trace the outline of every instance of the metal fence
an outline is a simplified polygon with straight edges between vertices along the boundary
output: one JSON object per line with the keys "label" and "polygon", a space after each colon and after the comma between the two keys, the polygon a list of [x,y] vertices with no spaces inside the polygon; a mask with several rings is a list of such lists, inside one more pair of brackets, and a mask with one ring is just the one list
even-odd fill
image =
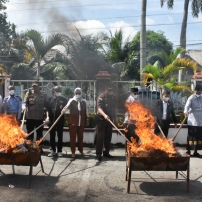
{"label": "metal fence", "polygon": [[[62,95],[68,99],[73,97],[73,92],[76,87],[80,87],[81,88],[83,92],[82,97],[86,100],[88,113],[89,112],[95,112],[96,104],[96,99],[95,101],[96,95],[96,81],[94,80],[87,80],[89,81],[83,80],[42,80],[44,81],[40,81],[41,89],[43,91],[49,96],[53,96],[53,90],[54,86],[58,85],[62,87]],[[20,95],[23,99],[28,90],[32,88],[31,86],[32,84],[35,80],[12,80],[11,79],[10,84],[14,85],[16,89],[16,94]]]}
{"label": "metal fence", "polygon": [[[89,81],[83,80],[43,80],[40,82],[41,86],[41,90],[45,92],[49,96],[53,96],[53,90],[54,86],[58,85],[62,87],[62,93],[66,98],[70,98],[73,96],[73,92],[76,87],[82,88],[83,93],[82,97],[86,100],[88,112],[96,112],[96,97],[97,99],[96,90],[96,80],[87,80]],[[137,81],[112,81],[115,88],[115,93],[117,96],[118,103],[117,101],[118,114],[123,115],[125,112],[125,102],[130,94],[130,88],[136,86],[139,90],[139,98],[144,104],[150,108],[152,108],[156,100],[160,98],[160,94],[158,86],[154,83],[148,83],[146,87],[143,82]],[[15,86],[16,90],[16,94],[18,94],[23,98],[28,90],[31,89],[31,84],[36,80],[11,80],[10,83]],[[182,112],[184,110],[184,106],[187,100],[187,96],[182,97],[182,93],[175,93],[171,92],[171,99],[174,104],[175,112],[178,113]]]}

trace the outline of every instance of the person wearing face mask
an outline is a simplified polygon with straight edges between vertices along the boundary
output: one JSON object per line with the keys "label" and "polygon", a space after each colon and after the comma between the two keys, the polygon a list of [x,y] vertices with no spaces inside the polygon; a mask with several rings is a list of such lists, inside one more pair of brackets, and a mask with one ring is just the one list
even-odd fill
{"label": "person wearing face mask", "polygon": [[202,86],[200,85],[196,85],[195,89],[195,93],[188,98],[186,104],[185,103],[184,113],[186,117],[188,117],[187,121],[188,127],[187,146],[187,154],[191,155],[190,154],[190,150],[193,149],[194,151],[193,155],[197,157],[201,157],[201,156],[197,151],[197,150],[202,149],[202,95],[201,97],[202,90]]}
{"label": "person wearing face mask", "polygon": [[[175,115],[174,106],[173,108],[173,103],[170,99],[170,93],[168,90],[164,89],[163,88],[162,95],[162,99],[157,100],[155,104],[155,115],[157,119],[156,121],[160,126],[166,138],[167,138],[170,125],[171,121],[171,115],[175,125],[176,128],[177,126],[177,120]],[[157,126],[154,133],[159,134],[160,132],[158,128]]]}
{"label": "person wearing face mask", "polygon": [[113,87],[110,83],[106,88],[105,92],[98,96],[97,105],[97,131],[96,150],[96,159],[101,162],[102,157],[101,157],[103,153],[103,156],[109,158],[113,158],[113,156],[109,154],[112,135],[112,125],[108,120],[109,118],[112,122],[116,122],[116,97],[113,92]]}
{"label": "person wearing face mask", "polygon": [[65,107],[63,108],[62,113],[65,113],[68,108],[70,113],[69,117],[69,121],[70,141],[70,145],[73,159],[74,157],[75,159],[76,135],[77,137],[78,145],[78,149],[81,155],[83,156],[85,155],[83,151],[83,137],[84,129],[85,125],[88,125],[88,118],[87,113],[86,102],[83,98],[82,100],[82,89],[80,88],[76,88],[74,91],[74,97],[70,99]]}
{"label": "person wearing face mask", "polygon": [[[67,103],[67,99],[61,95],[61,92],[62,90],[60,86],[55,86],[53,89],[53,96],[48,98],[47,105],[47,110],[49,119],[49,123],[48,125],[50,128],[60,115],[63,108],[65,107]],[[63,156],[62,152],[63,140],[63,136],[64,118],[64,114],[58,121],[55,125],[51,130],[50,133],[50,137],[51,151],[48,155],[48,157],[52,157],[58,155],[56,156],[61,157]],[[56,151],[56,144],[55,140],[56,136],[56,131],[57,133],[58,140],[57,147],[57,154]]]}
{"label": "person wearing face mask", "polygon": [[[125,115],[124,124],[126,128],[125,127],[125,131],[128,131],[124,133],[128,140],[132,140],[129,138],[133,137],[137,142],[139,141],[139,137],[135,134],[135,122],[134,120],[130,120],[130,117],[129,112],[126,112]],[[126,103],[140,102],[139,101],[139,92],[138,88],[134,87],[132,88],[131,89],[131,93],[129,97],[127,98]]]}
{"label": "person wearing face mask", "polygon": [[22,110],[22,100],[20,96],[16,95],[15,94],[15,87],[13,85],[9,85],[8,88],[8,90],[9,96],[5,97],[3,101],[3,112],[7,114],[11,114],[15,116],[19,125],[20,125],[20,122]]}
{"label": "person wearing face mask", "polygon": [[[46,113],[46,117],[47,115],[45,122],[47,125],[48,121],[48,115],[46,112],[47,98],[47,94],[42,91],[41,91],[40,87],[39,82],[33,82],[32,85],[32,90],[30,89],[26,94],[24,98],[24,102],[26,113],[26,123],[27,133],[29,133],[33,131],[34,129],[43,124],[44,118],[44,114]],[[43,136],[43,127],[40,127],[40,128],[36,130],[37,135],[36,139],[38,140],[42,138]],[[34,134],[32,134],[26,139],[33,141],[34,137]]]}

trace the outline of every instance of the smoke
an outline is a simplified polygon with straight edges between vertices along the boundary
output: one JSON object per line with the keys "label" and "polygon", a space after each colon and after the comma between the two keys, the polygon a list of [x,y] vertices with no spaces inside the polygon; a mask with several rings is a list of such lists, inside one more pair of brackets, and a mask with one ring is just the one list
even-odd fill
{"label": "smoke", "polygon": [[[32,20],[33,19],[37,19],[37,22],[46,22],[48,23],[43,23],[39,31],[41,31],[44,36],[46,36],[50,35],[54,33],[62,33],[67,34],[70,38],[74,38],[75,40],[78,36],[79,38],[78,33],[73,23],[78,20],[82,18],[82,11],[81,7],[71,7],[71,6],[76,5],[80,5],[78,0],[70,1],[66,2],[60,1],[47,2],[39,0],[35,0],[36,3],[32,3],[34,2],[30,0],[27,0],[28,5],[28,9],[39,9],[36,16],[33,18],[33,14],[31,11],[29,17],[31,22]],[[37,30],[38,29],[34,27],[31,29],[35,29]],[[46,8],[50,8],[51,9],[46,9]],[[69,5],[70,7],[68,8]]]}

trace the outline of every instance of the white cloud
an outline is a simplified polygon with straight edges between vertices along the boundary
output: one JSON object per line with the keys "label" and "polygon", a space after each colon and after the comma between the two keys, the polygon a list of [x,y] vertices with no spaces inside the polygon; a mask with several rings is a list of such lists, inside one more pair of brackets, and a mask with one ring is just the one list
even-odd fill
{"label": "white cloud", "polygon": [[[153,19],[146,17],[146,25],[154,25],[155,23],[155,21]],[[138,23],[141,24],[141,20],[139,20]]]}
{"label": "white cloud", "polygon": [[136,34],[137,32],[132,25],[123,21],[116,21],[118,22],[110,23],[108,25],[109,28],[112,32],[113,34],[115,31],[120,29],[123,28],[124,38],[125,41],[128,37],[133,38]]}
{"label": "white cloud", "polygon": [[106,26],[101,22],[97,20],[89,20],[85,21],[78,21],[72,24],[80,31],[81,34],[85,35],[92,34],[92,33],[95,34],[101,31],[105,31]]}

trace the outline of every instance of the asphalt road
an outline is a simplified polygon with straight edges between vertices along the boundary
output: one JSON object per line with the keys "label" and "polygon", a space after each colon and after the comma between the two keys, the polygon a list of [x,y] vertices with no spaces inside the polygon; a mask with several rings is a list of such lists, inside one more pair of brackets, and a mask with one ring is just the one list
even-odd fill
{"label": "asphalt road", "polygon": [[85,147],[86,156],[83,157],[78,154],[75,160],[72,159],[70,155],[70,147],[63,147],[63,152],[64,156],[60,158],[55,157],[53,158],[47,157],[49,151],[48,147],[44,147],[44,152],[42,155],[42,160],[45,172],[46,173],[41,172],[40,164],[33,168],[33,178],[31,182],[31,189],[26,189],[29,181],[29,167],[25,166],[15,166],[15,175],[12,174],[12,166],[6,165],[0,165],[0,201],[3,202],[32,202],[40,201],[38,202],[82,201],[92,202],[96,201],[100,202],[105,201],[109,202],[138,201],[202,201],[202,159],[194,157],[190,157],[190,192],[187,194],[186,187],[186,171],[179,172],[178,180],[175,179],[175,172],[155,171],[132,171],[131,194],[126,194],[127,182],[125,178],[126,163],[125,158],[125,149],[114,147],[110,153],[115,157],[111,159],[104,158],[100,163],[95,160],[95,149]]}

